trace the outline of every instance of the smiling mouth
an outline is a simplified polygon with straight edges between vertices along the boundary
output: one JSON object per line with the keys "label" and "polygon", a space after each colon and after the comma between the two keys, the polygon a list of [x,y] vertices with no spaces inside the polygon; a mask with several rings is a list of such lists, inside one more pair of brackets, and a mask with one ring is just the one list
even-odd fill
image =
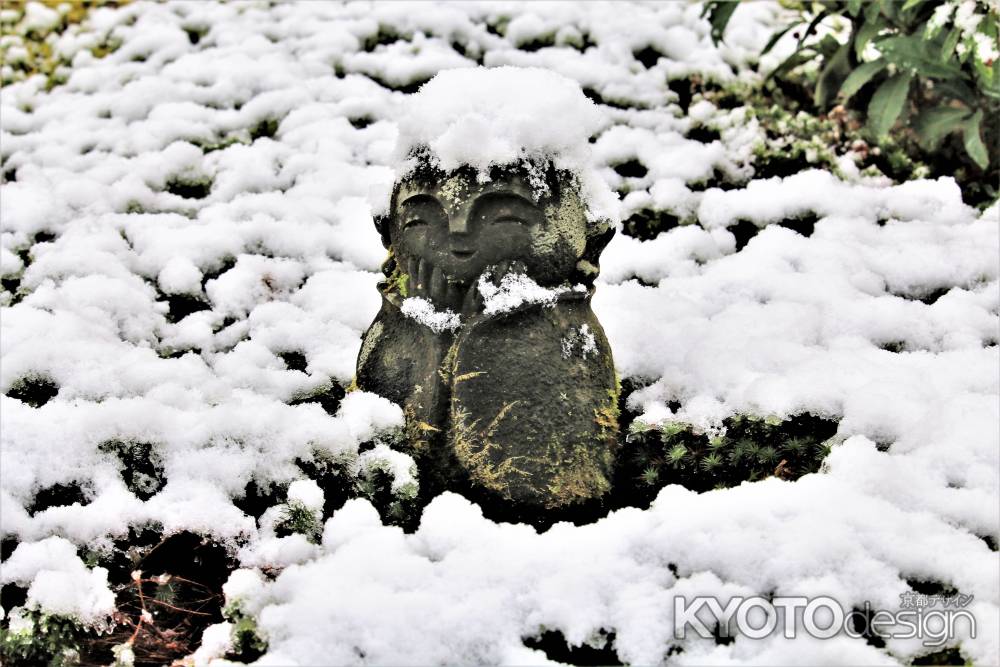
{"label": "smiling mouth", "polygon": [[474,249],[470,250],[462,249],[452,249],[451,254],[458,259],[467,259],[473,256],[477,252]]}

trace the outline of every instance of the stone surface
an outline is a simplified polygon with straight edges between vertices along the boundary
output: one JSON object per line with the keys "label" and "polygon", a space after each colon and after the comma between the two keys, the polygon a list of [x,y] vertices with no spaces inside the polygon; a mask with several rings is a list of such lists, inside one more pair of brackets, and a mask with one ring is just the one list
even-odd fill
{"label": "stone surface", "polygon": [[408,446],[418,462],[425,493],[462,489],[503,502],[543,509],[565,508],[596,500],[609,491],[613,453],[617,440],[617,382],[610,347],[590,304],[599,253],[614,232],[606,222],[588,222],[575,180],[567,174],[530,165],[495,170],[488,182],[479,182],[471,169],[445,174],[424,165],[396,184],[388,216],[377,222],[390,256],[383,267],[382,308],[364,336],[357,367],[357,385],[401,404],[406,415]]}

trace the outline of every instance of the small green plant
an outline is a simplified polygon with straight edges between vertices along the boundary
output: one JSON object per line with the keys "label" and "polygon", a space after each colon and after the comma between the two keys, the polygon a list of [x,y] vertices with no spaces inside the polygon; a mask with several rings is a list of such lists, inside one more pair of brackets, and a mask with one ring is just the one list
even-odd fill
{"label": "small green plant", "polygon": [[116,458],[126,487],[141,500],[147,500],[160,491],[166,483],[162,458],[154,444],[146,442],[114,439],[104,442],[97,446],[99,450]]}
{"label": "small green plant", "polygon": [[275,527],[276,532],[279,536],[297,533],[304,535],[310,542],[319,543],[323,529],[320,513],[297,501],[292,500],[285,504],[280,518]]}
{"label": "small green plant", "polygon": [[9,667],[26,667],[38,665],[47,665],[51,667],[60,667],[78,664],[80,657],[80,642],[86,630],[73,618],[45,614],[37,610],[27,610],[18,607],[11,610],[5,627],[0,628],[0,662]]}
{"label": "small green plant", "polygon": [[395,478],[391,462],[377,458],[368,460],[359,471],[357,481],[357,490],[360,497],[367,498],[378,509],[384,520],[395,525],[405,525],[418,515],[417,500],[418,488],[416,483],[409,483],[399,486]]}
{"label": "small green plant", "polygon": [[240,603],[237,601],[226,606],[223,610],[223,616],[233,625],[231,633],[232,646],[225,656],[226,659],[248,663],[257,659],[267,651],[268,643],[261,636],[255,619],[244,611]]}
{"label": "small green plant", "polygon": [[818,471],[830,448],[830,440],[836,431],[836,422],[807,414],[797,415],[786,420],[742,414],[725,419],[725,433],[713,436],[687,423],[677,421],[654,425],[635,420],[629,428],[623,448],[623,471],[637,495],[651,499],[660,488],[667,484],[680,484],[692,490],[701,491],[736,486],[745,481],[753,481],[772,476],[792,481],[805,474]]}

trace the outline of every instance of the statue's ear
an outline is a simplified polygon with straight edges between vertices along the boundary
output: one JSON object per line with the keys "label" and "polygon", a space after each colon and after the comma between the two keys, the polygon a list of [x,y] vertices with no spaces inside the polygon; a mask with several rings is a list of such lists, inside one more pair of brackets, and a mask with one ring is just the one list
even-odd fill
{"label": "statue's ear", "polygon": [[375,227],[379,234],[380,234],[383,245],[386,249],[390,249],[391,238],[390,240],[391,217],[390,213],[376,215],[373,219]]}
{"label": "statue's ear", "polygon": [[575,280],[591,286],[599,273],[599,256],[615,234],[615,227],[607,221],[602,221],[595,224],[588,232],[586,246],[576,266]]}
{"label": "statue's ear", "polygon": [[592,228],[588,230],[587,241],[582,258],[596,265],[598,264],[600,254],[611,240],[615,233],[615,227],[607,220],[601,220],[594,224]]}

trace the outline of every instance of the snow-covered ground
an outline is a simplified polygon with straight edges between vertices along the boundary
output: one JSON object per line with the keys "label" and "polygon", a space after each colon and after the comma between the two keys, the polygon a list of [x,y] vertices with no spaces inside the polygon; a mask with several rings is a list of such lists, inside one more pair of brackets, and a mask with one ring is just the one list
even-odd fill
{"label": "snow-covered ground", "polygon": [[[751,179],[760,130],[744,113],[697,101],[684,114],[666,80],[695,74],[722,82],[758,77],[750,65],[770,34],[778,6],[758,2],[739,7],[722,46],[713,46],[699,5],[598,3],[283,3],[137,2],[117,10],[99,10],[55,45],[72,63],[66,83],[47,91],[41,76],[3,87],[0,122],[3,299],[0,380],[5,395],[43,385],[58,393],[39,407],[3,396],[0,536],[20,543],[0,572],[0,582],[28,586],[28,605],[98,623],[114,606],[105,571],[82,560],[142,525],[197,532],[227,544],[243,566],[226,587],[228,601],[254,617],[270,648],[260,664],[543,664],[547,656],[524,641],[549,629],[577,646],[613,634],[617,657],[631,664],[895,664],[930,650],[915,639],[887,639],[884,648],[853,638],[677,639],[672,634],[676,596],[830,595],[844,606],[896,610],[912,582],[933,582],[970,596],[978,633],[947,641],[978,664],[993,664],[1000,652],[998,372],[998,209],[968,209],[952,179],[898,184],[813,170],[725,190],[703,185],[717,173],[737,182]],[[388,198],[398,126],[411,113],[406,92],[441,69],[479,65],[541,66],[563,74],[606,102],[592,156],[610,188],[629,191],[618,213],[655,208],[694,221],[644,241],[618,233],[603,255],[594,307],[610,339],[619,373],[647,385],[629,399],[645,421],[681,420],[710,430],[735,413],[782,417],[807,412],[839,420],[838,441],[821,472],[790,482],[773,479],[700,494],[669,485],[649,510],[624,509],[588,526],[557,525],[548,531],[491,522],[463,497],[445,493],[427,507],[415,534],[383,524],[367,500],[353,499],[326,522],[319,545],[299,535],[275,537],[276,507],[257,522],[234,504],[249,484],[285,486],[305,476],[295,460],[323,455],[349,462],[356,475],[375,465],[392,473],[396,494],[413,494],[410,460],[382,445],[358,455],[358,446],[402,424],[401,408],[374,394],[349,392],[333,417],[307,398],[352,381],[361,335],[380,306],[376,285],[385,251],[371,219]],[[131,447],[155,463],[142,500],[123,481],[121,459]],[[84,501],[28,513],[39,490],[78,486]],[[228,627],[211,628],[198,660],[225,653]],[[773,223],[812,214],[818,219],[809,237]],[[288,500],[320,506],[315,484],[298,482]],[[761,229],[739,252],[731,229],[744,220]],[[720,138],[707,144],[684,136],[695,126],[716,128]],[[626,179],[611,168],[634,158],[648,173]],[[664,55],[649,68],[633,55],[649,45]],[[111,38],[122,46],[99,60],[89,50]],[[555,129],[567,119],[540,117]],[[306,363],[289,369],[289,352]]]}

